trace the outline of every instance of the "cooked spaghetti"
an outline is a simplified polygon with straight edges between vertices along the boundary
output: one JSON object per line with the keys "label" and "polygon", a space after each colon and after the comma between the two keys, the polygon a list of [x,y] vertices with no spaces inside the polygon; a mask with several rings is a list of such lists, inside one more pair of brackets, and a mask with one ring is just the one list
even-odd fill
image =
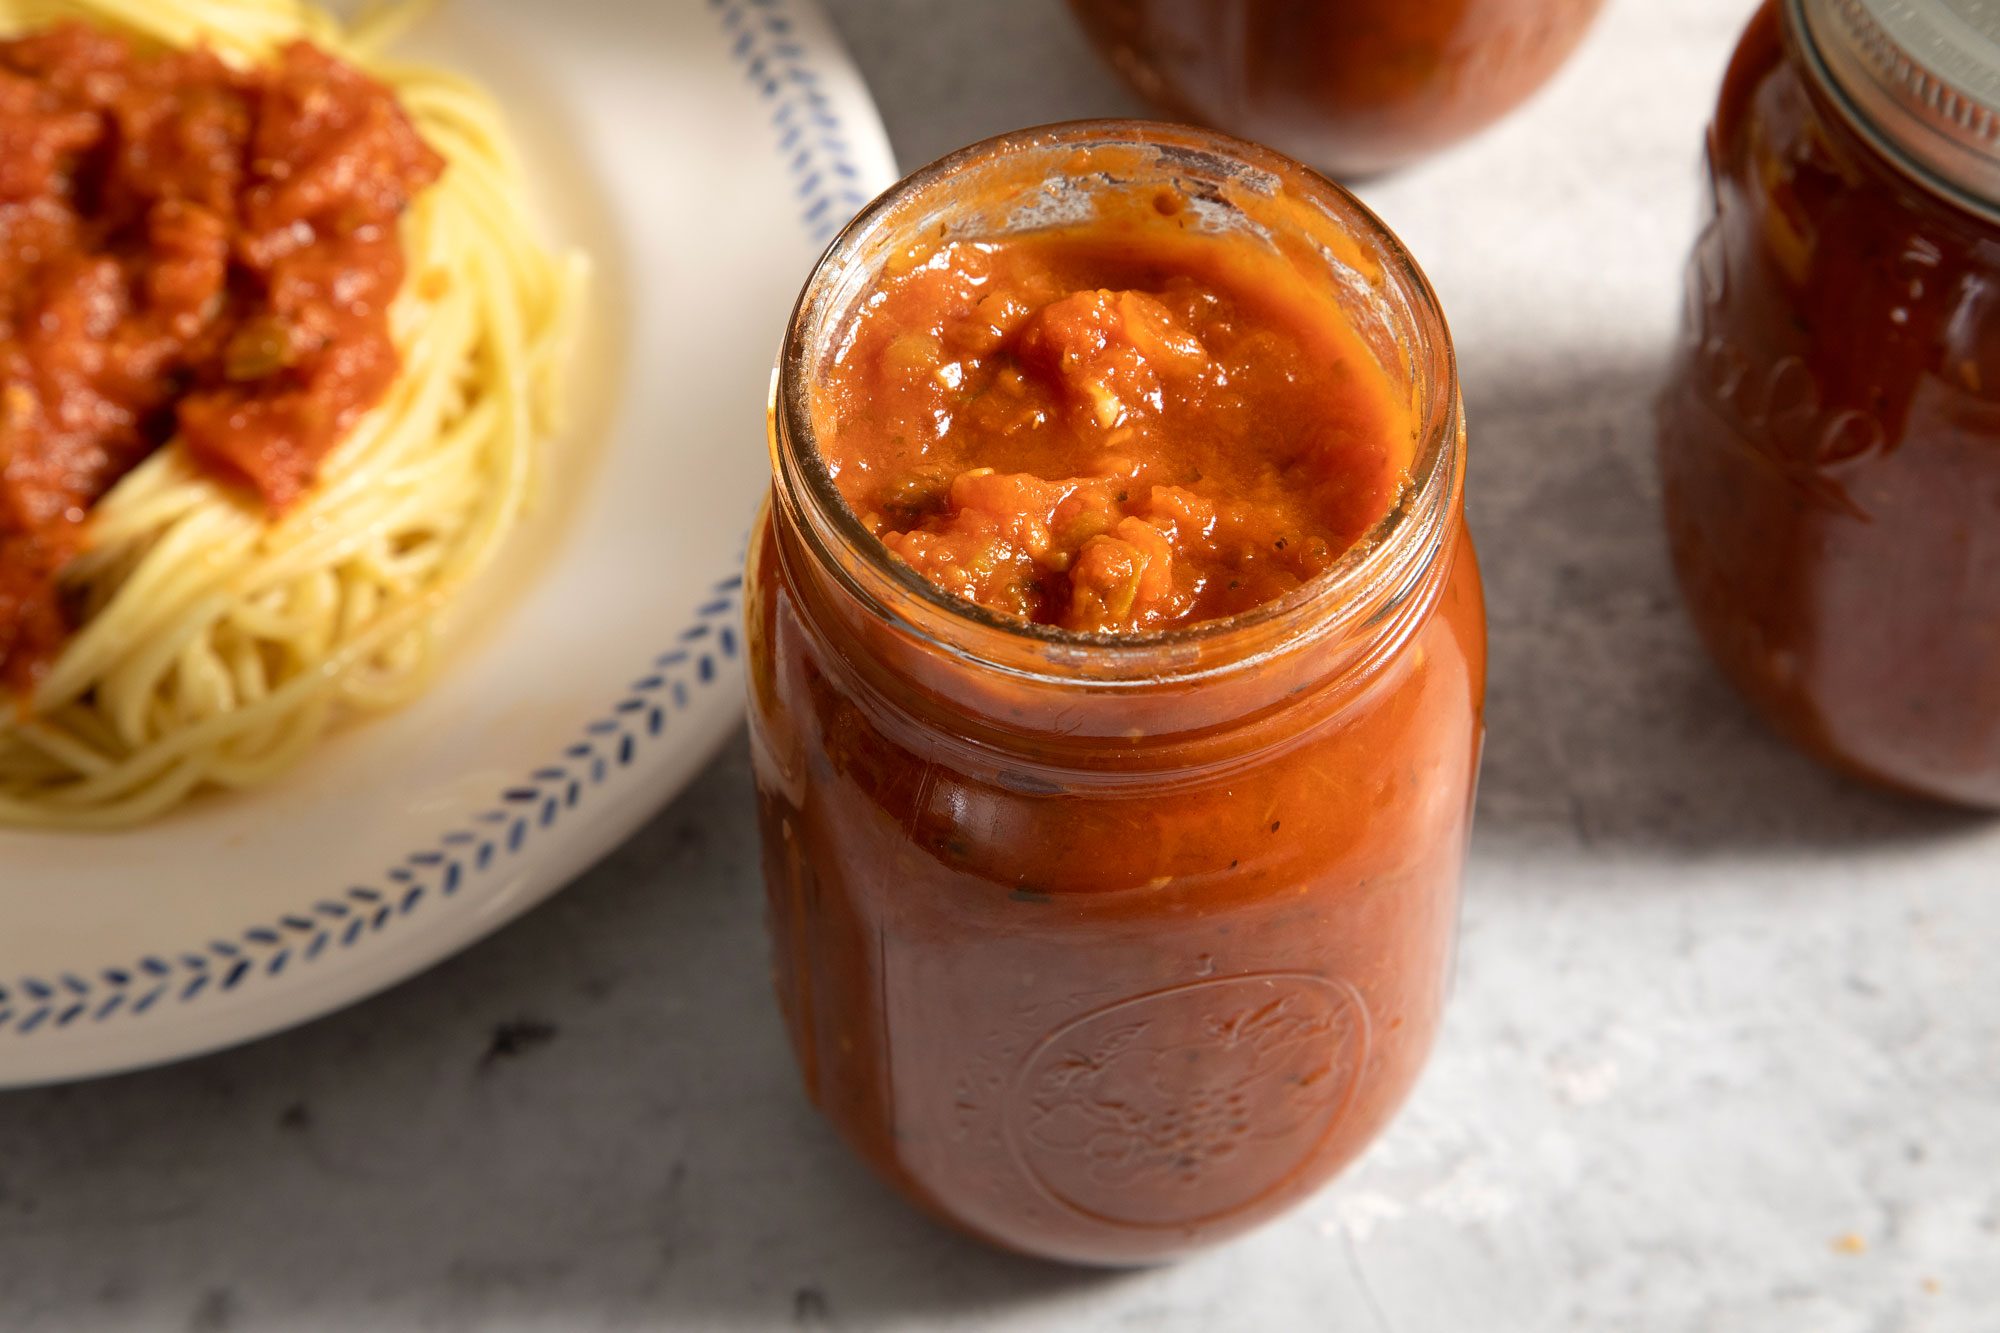
{"label": "cooked spaghetti", "polygon": [[383,51],[409,7],[377,8],[351,27],[294,0],[0,0],[0,527],[0,825],[102,827],[145,821],[202,789],[251,787],[290,766],[343,715],[395,706],[423,687],[436,667],[437,613],[489,559],[520,514],[577,308],[582,261],[548,254],[530,232],[523,174],[494,105],[462,78],[393,62]]}

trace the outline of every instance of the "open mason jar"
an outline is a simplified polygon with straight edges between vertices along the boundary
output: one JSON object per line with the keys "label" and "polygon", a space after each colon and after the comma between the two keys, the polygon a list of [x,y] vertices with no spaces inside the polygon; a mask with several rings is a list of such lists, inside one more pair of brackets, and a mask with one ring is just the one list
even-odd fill
{"label": "open mason jar", "polygon": [[[835,241],[804,290],[782,349],[770,418],[775,487],[753,538],[748,574],[751,722],[777,988],[809,1094],[864,1160],[923,1208],[994,1244],[1059,1259],[1112,1265],[1159,1260],[1235,1233],[1298,1201],[1361,1152],[1408,1094],[1430,1049],[1446,991],[1481,730],[1486,638],[1479,576],[1463,522],[1464,432],[1451,343],[1429,286],[1397,240],[1348,193],[1271,151],[1191,128],[1135,122],[1089,122],[1021,132],[976,145],[919,171],[876,201]],[[1087,634],[1008,618],[948,595],[888,553],[842,498],[819,447],[827,369],[883,266],[915,238],[1009,236],[1052,226],[1087,227],[1116,213],[1268,250],[1346,316],[1412,403],[1415,460],[1386,515],[1322,575],[1281,598],[1228,618],[1150,634]]]}
{"label": "open mason jar", "polygon": [[1658,443],[1667,527],[1685,602],[1710,651],[1743,694],[1779,732],[1826,763],[1883,784],[1960,803],[2000,805],[2000,244],[2000,17],[1966,0],[1789,0],[1764,5],[1745,31],[1727,75],[1708,141],[1712,208],[1688,269],[1685,331],[1661,406]]}
{"label": "open mason jar", "polygon": [[1070,0],[1084,31],[1129,87],[1168,113],[1264,142],[1338,176],[1366,175],[1403,165],[1478,132],[1524,102],[1562,67],[1587,32],[1603,0]]}

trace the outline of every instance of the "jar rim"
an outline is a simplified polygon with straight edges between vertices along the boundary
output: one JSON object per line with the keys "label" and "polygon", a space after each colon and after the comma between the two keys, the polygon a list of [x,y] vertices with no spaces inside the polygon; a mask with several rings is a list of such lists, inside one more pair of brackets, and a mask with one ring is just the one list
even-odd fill
{"label": "jar rim", "polygon": [[[961,148],[910,173],[872,200],[834,237],[802,289],[789,322],[771,385],[769,441],[780,500],[794,505],[799,491],[811,501],[810,522],[800,525],[825,558],[827,537],[862,557],[863,567],[940,624],[991,638],[991,646],[1038,652],[1065,665],[1090,667],[1090,684],[1140,683],[1205,674],[1177,669],[1191,652],[1283,633],[1318,610],[1337,621],[1342,608],[1365,607],[1370,621],[1388,618],[1416,588],[1451,534],[1443,517],[1453,512],[1462,482],[1464,439],[1455,350],[1435,291],[1412,255],[1385,222],[1343,186],[1270,148],[1205,128],[1132,118],[1065,121],[1004,133]],[[1166,629],[1121,633],[1076,630],[1010,617],[950,593],[892,555],[842,496],[817,444],[814,426],[815,368],[853,308],[835,301],[861,250],[921,197],[949,194],[950,186],[996,156],[1032,152],[1064,155],[1096,147],[1157,148],[1191,163],[1204,158],[1277,182],[1316,205],[1375,258],[1413,316],[1410,376],[1431,389],[1422,395],[1409,476],[1386,513],[1324,571],[1281,596],[1235,614]],[[876,614],[961,657],[1014,674],[1044,676],[963,642],[947,642],[864,586],[844,561],[828,559],[844,588]],[[1280,644],[1233,659],[1234,664],[1257,660]],[[870,273],[849,288],[865,293],[876,274]]]}
{"label": "jar rim", "polygon": [[1994,93],[2000,82],[2000,22],[1987,15],[1979,26],[1940,1],[1886,5],[1874,0],[1781,0],[1780,11],[1788,42],[1843,122],[1907,181],[1989,223],[2000,221],[2000,108]]}

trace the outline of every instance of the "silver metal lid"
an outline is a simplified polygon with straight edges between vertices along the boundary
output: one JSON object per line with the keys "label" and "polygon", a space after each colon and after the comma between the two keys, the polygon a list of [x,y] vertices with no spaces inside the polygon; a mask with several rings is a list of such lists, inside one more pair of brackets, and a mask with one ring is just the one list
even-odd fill
{"label": "silver metal lid", "polygon": [[1985,217],[2000,221],[2000,0],[1786,0],[1787,17],[1802,53],[1852,125],[1896,166],[1930,189]]}

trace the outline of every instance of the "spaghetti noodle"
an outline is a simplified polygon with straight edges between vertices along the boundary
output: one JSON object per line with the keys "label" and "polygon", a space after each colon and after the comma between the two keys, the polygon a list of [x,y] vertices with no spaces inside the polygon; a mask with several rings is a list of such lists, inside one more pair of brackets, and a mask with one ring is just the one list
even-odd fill
{"label": "spaghetti noodle", "polygon": [[560,363],[578,312],[582,260],[548,254],[528,230],[525,178],[494,105],[465,79],[391,61],[384,46],[410,16],[408,5],[374,9],[351,27],[294,0],[0,0],[0,38],[74,19],[161,48],[205,47],[235,68],[260,66],[302,40],[382,83],[445,169],[413,197],[398,224],[407,274],[388,316],[400,368],[377,403],[356,418],[297,499],[277,510],[200,465],[179,435],[143,459],[89,509],[82,550],[62,566],[59,585],[76,627],[24,697],[0,701],[0,826],[118,827],[158,816],[200,789],[253,787],[291,766],[342,716],[399,705],[424,687],[437,667],[436,614],[488,562],[520,513],[533,473],[534,441],[549,428]]}

